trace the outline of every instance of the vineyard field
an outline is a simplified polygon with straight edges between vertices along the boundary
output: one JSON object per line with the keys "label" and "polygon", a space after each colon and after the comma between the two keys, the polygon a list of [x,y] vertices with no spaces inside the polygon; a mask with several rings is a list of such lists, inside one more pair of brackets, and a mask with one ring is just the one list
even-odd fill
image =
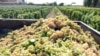
{"label": "vineyard field", "polygon": [[100,31],[100,9],[99,8],[95,8],[83,7],[71,7],[65,6],[67,7],[63,6],[65,7],[59,7],[60,10],[72,20],[79,21],[83,21],[84,22],[95,29],[99,31]]}
{"label": "vineyard field", "polygon": [[0,18],[7,18],[5,19],[9,18],[14,19],[12,18],[21,19],[34,19],[45,18],[52,8],[51,6],[16,6],[18,7],[10,6],[2,7],[4,6],[0,7]]}

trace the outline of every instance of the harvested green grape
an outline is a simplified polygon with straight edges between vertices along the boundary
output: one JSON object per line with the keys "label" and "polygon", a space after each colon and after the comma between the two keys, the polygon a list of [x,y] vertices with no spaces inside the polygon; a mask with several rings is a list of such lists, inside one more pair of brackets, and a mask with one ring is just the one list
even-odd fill
{"label": "harvested green grape", "polygon": [[100,56],[100,45],[96,43],[89,31],[83,31],[80,26],[75,23],[67,18],[67,17],[62,16],[58,16],[55,18],[41,19],[37,21],[39,22],[34,23],[29,26],[24,26],[23,28],[19,29],[13,31],[8,33],[5,37],[1,37],[0,42],[0,56]]}

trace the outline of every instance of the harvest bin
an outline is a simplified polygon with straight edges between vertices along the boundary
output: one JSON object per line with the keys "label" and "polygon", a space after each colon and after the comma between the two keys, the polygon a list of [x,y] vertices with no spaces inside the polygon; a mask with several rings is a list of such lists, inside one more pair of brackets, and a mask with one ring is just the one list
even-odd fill
{"label": "harvest bin", "polygon": [[[8,32],[10,31],[8,30],[13,30],[23,27],[24,25],[28,25],[27,26],[32,24],[33,23],[37,22],[37,20],[35,19],[0,19],[0,34],[4,33],[2,34],[4,34]],[[80,21],[76,21],[74,22],[81,26],[81,28],[85,31],[90,31],[92,36],[93,36],[95,40],[99,45],[100,43],[100,32],[97,31],[86,24]]]}

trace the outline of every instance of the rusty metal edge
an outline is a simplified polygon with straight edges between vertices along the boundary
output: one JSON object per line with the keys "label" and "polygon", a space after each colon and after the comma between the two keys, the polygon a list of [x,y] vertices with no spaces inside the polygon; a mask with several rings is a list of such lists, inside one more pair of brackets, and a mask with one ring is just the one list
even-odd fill
{"label": "rusty metal edge", "polygon": [[96,33],[100,35],[100,32],[91,27],[85,23],[81,21],[73,21],[77,23],[78,22],[82,24]]}
{"label": "rusty metal edge", "polygon": [[[14,23],[15,22],[16,25],[17,25],[16,23],[18,22],[21,22],[21,23],[18,23],[18,25],[22,24],[22,25],[27,25],[28,23],[30,24],[38,21],[38,19],[0,19],[0,21],[2,21],[2,22],[8,22],[5,24],[6,28],[8,26],[8,29],[10,27],[10,30],[12,26],[14,26],[14,25],[11,25],[12,24],[12,22]],[[74,21],[76,23],[81,26],[82,29],[85,31],[90,31],[91,32],[91,34],[94,38],[96,40],[96,42],[100,44],[100,32],[92,28],[93,28],[81,21]],[[11,24],[6,25],[9,21]],[[0,24],[1,26],[2,24]],[[17,26],[15,28],[17,27]],[[11,27],[10,27],[11,26]]]}
{"label": "rusty metal edge", "polygon": [[6,19],[0,18],[1,21],[37,21],[39,19]]}
{"label": "rusty metal edge", "polygon": [[[28,22],[35,22],[39,20],[37,19],[0,19],[0,21],[20,21],[25,22],[23,21]],[[89,28],[93,31],[100,35],[100,32],[96,30],[88,25],[81,21],[74,21],[75,23],[79,23],[78,22],[82,24],[88,28]]]}

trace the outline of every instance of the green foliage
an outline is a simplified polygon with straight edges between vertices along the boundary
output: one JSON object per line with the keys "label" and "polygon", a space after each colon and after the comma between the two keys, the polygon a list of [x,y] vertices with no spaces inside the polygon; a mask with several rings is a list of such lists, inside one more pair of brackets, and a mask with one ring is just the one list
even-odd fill
{"label": "green foliage", "polygon": [[82,12],[78,11],[73,11],[72,16],[71,14],[71,19],[80,20],[80,19],[82,16],[83,15]]}
{"label": "green foliage", "polygon": [[88,24],[93,23],[91,22],[93,15],[94,17],[94,12],[93,12],[89,14],[88,13],[82,17],[82,21]]}
{"label": "green foliage", "polygon": [[77,7],[66,7],[62,6],[64,7],[59,7],[60,10],[66,15],[73,20],[83,21],[84,22],[92,27],[97,30],[100,31],[100,9],[98,8],[94,8],[80,7],[75,8]]}
{"label": "green foliage", "polygon": [[[92,20],[91,21],[93,22],[91,24],[93,24],[92,27],[94,27],[96,29],[100,31],[100,16],[99,15],[96,15],[92,17]],[[94,24],[95,24],[95,25]]]}
{"label": "green foliage", "polygon": [[45,18],[47,14],[48,14],[52,7],[46,6],[39,6],[37,7],[33,6],[35,7],[31,6],[27,6],[25,7],[0,7],[0,17],[5,18],[12,18],[25,19],[38,19],[42,17],[43,18]]}

